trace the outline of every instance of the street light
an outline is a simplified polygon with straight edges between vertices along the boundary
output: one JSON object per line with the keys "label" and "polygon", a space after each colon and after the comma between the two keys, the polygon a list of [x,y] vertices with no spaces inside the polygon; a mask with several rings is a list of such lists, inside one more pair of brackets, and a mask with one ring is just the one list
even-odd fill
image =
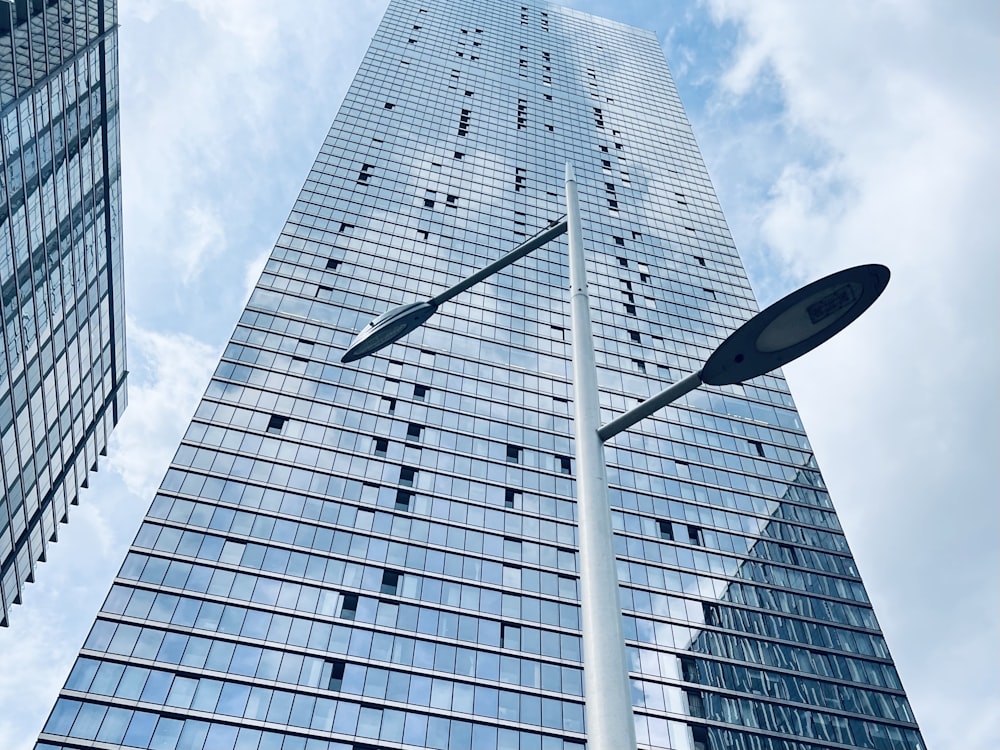
{"label": "street light", "polygon": [[442,303],[568,231],[572,344],[577,505],[586,717],[588,745],[593,750],[635,749],[636,740],[625,654],[603,443],[702,384],[722,385],[739,383],[777,369],[820,345],[858,318],[885,291],[890,271],[882,265],[866,265],[850,268],[818,280],[786,296],[751,318],[721,343],[703,367],[602,427],[600,423],[600,405],[576,182],[572,165],[566,164],[566,216],[489,265],[430,300],[398,306],[375,318],[356,337],[340,361],[353,362],[395,342],[427,321]]}
{"label": "street light", "polygon": [[605,441],[703,384],[718,386],[741,383],[779,368],[817,347],[845,328],[867,310],[886,288],[890,277],[889,269],[882,265],[870,264],[845,269],[815,281],[791,293],[758,313],[727,337],[710,356],[703,367],[604,426],[597,433]]}

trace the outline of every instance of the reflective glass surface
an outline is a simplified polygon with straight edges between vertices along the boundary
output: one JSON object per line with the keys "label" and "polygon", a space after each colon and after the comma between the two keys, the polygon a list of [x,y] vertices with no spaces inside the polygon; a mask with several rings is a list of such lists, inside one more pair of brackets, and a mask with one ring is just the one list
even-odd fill
{"label": "reflective glass surface", "polygon": [[0,279],[3,315],[0,336],[0,602],[0,624],[7,624],[10,607],[20,601],[23,583],[33,580],[37,561],[45,556],[46,545],[57,538],[57,530],[97,461],[126,403],[122,249],[120,227],[121,200],[118,119],[117,37],[115,3],[102,0],[0,1]]}
{"label": "reflective glass surface", "polygon": [[[84,747],[96,741],[142,748],[451,748],[557,750],[585,747],[573,449],[565,238],[554,242],[443,307],[427,325],[372,357],[343,366],[339,358],[360,328],[388,308],[436,295],[562,215],[564,164],[573,161],[579,181],[605,421],[694,369],[723,338],[758,309],[654,34],[535,1],[397,0],[390,6],[40,739],[39,748]],[[640,747],[685,749],[920,748],[924,747],[784,380],[774,373],[744,385],[705,389],[613,440],[607,447],[623,618]]]}

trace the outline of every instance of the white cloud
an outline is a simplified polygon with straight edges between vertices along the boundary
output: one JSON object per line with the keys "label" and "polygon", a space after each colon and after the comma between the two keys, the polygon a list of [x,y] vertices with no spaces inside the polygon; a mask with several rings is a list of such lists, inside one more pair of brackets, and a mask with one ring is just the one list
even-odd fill
{"label": "white cloud", "polygon": [[163,320],[173,330],[188,330],[203,340],[220,342],[246,299],[240,286],[230,283],[235,268],[245,268],[250,258],[272,244],[376,24],[383,2],[333,3],[276,5],[262,0],[191,2],[149,2],[122,7],[121,88],[126,261],[130,314],[147,326],[158,327]]}
{"label": "white cloud", "polygon": [[[997,9],[994,4],[941,5],[932,2],[807,4],[718,0],[711,5],[719,20],[738,24],[740,41],[720,96],[735,111],[769,85],[780,90],[782,131],[752,144],[780,149],[790,161],[772,177],[770,193],[740,211],[756,218],[733,226],[738,244],[764,250],[774,264],[802,281],[847,265],[878,260],[892,267],[894,277],[883,299],[856,326],[787,371],[807,428],[823,425],[810,435],[929,745],[985,749],[1000,745],[1000,719],[991,708],[1000,697],[994,666],[1000,634],[995,592],[998,588],[996,485],[1000,319],[995,284],[1000,275],[1000,234],[995,207],[1000,203],[1000,145],[994,131],[1000,118]],[[813,145],[810,151],[790,148],[793,143]]]}
{"label": "white cloud", "polygon": [[188,206],[182,211],[181,236],[175,249],[175,256],[181,264],[181,278],[186,286],[196,278],[208,259],[225,251],[226,247],[225,228],[219,216],[211,206],[199,205]]}
{"label": "white cloud", "polygon": [[129,358],[132,365],[128,383],[129,403],[121,422],[112,434],[108,451],[110,468],[121,476],[129,491],[140,497],[151,498],[159,484],[211,375],[220,353],[214,348],[185,334],[166,334],[145,329],[133,318],[126,322],[129,333]]}

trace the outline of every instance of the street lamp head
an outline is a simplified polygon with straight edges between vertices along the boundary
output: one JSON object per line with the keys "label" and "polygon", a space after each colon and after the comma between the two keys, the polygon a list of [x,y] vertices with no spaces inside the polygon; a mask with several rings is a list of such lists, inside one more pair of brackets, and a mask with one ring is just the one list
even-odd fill
{"label": "street lamp head", "polygon": [[400,339],[426,322],[437,309],[437,304],[430,301],[423,301],[395,307],[373,319],[360,331],[341,358],[341,363],[350,363],[369,355]]}
{"label": "street lamp head", "polygon": [[708,359],[700,375],[702,382],[715,386],[740,383],[776,369],[812,350],[845,328],[871,306],[887,286],[890,276],[889,268],[878,264],[869,264],[846,269],[818,280],[784,297],[756,315],[729,336]]}

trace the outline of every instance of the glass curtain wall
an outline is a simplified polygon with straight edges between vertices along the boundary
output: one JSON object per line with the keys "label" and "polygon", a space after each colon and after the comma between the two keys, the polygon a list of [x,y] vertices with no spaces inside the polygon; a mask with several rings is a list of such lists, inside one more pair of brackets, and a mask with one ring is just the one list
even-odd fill
{"label": "glass curtain wall", "polygon": [[23,584],[34,579],[38,561],[45,559],[47,543],[58,538],[58,523],[68,521],[69,505],[74,505],[126,404],[119,137],[116,3],[112,0],[0,0],[0,294],[3,300],[0,345],[0,625],[7,625],[11,605],[20,603]]}
{"label": "glass curtain wall", "polygon": [[[555,242],[444,307],[428,325],[369,359],[343,366],[339,358],[359,328],[388,307],[434,295],[563,215],[563,165],[574,162],[580,187],[604,412],[607,420],[695,368],[724,336],[755,312],[756,304],[654,34],[533,0],[393,0],[285,224],[278,242],[38,743],[44,749],[89,747],[311,749],[440,748],[579,750],[585,746],[575,515],[565,240]],[[615,439],[607,448],[624,620],[640,747],[698,749],[922,748],[920,737],[785,383],[779,373],[746,384],[702,391]]]}

